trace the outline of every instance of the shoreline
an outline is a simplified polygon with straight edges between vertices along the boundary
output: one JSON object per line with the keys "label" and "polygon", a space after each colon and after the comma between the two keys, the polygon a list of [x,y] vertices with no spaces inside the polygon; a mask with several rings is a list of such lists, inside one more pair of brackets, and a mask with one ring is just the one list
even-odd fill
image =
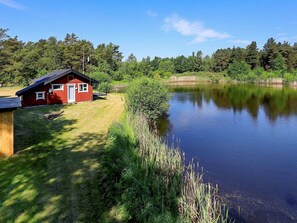
{"label": "shoreline", "polygon": [[[213,83],[222,84],[248,84],[261,86],[268,87],[273,87],[280,88],[287,87],[295,89],[297,89],[297,81],[287,84],[283,82],[283,79],[279,78],[275,78],[267,80],[260,80],[256,82],[252,83],[244,81],[229,80],[231,81],[221,79],[216,82],[208,78],[193,76],[173,76],[166,80],[161,80],[165,85],[174,86],[192,85],[201,84],[209,84]],[[115,84],[113,87],[113,91],[118,93],[119,92],[123,91],[130,84],[126,83],[128,84]]]}

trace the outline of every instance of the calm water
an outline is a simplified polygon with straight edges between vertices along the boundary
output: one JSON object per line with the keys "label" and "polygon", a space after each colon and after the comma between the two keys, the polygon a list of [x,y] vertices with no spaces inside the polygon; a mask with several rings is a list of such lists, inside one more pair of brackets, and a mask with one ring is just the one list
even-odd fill
{"label": "calm water", "polygon": [[205,173],[204,179],[214,184],[218,184],[221,195],[226,199],[230,207],[239,212],[244,222],[297,222],[297,91],[292,89],[276,89],[267,87],[218,85],[201,85],[203,86],[179,87],[173,88],[170,103],[169,117],[160,121],[159,132],[170,142],[179,138],[179,147],[185,152],[187,161],[195,157]]}

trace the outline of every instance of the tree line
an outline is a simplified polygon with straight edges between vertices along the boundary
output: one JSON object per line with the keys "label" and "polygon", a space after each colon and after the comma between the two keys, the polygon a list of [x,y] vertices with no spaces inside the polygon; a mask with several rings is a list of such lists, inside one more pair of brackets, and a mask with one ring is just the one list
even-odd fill
{"label": "tree line", "polygon": [[112,80],[130,80],[139,77],[144,76],[156,78],[165,78],[175,74],[181,74],[191,72],[214,72],[227,74],[230,78],[240,80],[254,80],[258,77],[264,78],[271,77],[279,77],[286,78],[292,81],[296,80],[297,72],[297,43],[292,45],[288,42],[276,42],[274,38],[269,38],[261,50],[258,47],[255,40],[245,48],[239,47],[220,49],[216,50],[211,56],[203,56],[201,51],[194,52],[188,56],[181,55],[176,57],[167,58],[163,58],[156,56],[154,58],[146,57],[139,61],[136,58],[133,54],[129,55],[127,59],[123,61],[123,55],[120,50],[120,46],[112,43],[107,44],[103,43],[95,47],[90,41],[78,38],[76,34],[67,34],[63,40],[59,40],[55,37],[50,37],[47,39],[41,39],[36,42],[29,41],[24,42],[15,37],[8,36],[8,29],[0,29],[0,85],[28,85],[32,79],[43,75],[57,69],[71,68],[90,75],[100,81],[109,82]]}

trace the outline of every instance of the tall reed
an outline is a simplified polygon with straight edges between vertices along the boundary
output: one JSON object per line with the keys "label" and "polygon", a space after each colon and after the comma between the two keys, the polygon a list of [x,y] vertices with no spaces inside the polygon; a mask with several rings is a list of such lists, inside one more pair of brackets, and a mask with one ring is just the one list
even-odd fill
{"label": "tall reed", "polygon": [[203,223],[218,222],[228,222],[228,211],[222,203],[218,195],[218,188],[210,185],[203,182],[202,175],[200,173],[198,165],[192,162],[186,166],[184,154],[177,148],[170,147],[164,144],[160,138],[150,130],[148,122],[144,116],[140,114],[132,115],[127,113],[127,121],[132,127],[137,145],[137,152],[140,158],[139,165],[145,169],[146,176],[155,178],[156,184],[161,183],[166,187],[153,196],[161,196],[162,207],[168,206],[172,202],[177,202],[178,215],[177,219],[181,222]]}

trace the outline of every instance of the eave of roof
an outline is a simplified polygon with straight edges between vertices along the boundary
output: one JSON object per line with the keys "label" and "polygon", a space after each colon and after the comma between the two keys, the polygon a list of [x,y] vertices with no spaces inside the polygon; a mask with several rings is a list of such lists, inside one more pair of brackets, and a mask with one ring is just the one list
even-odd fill
{"label": "eave of roof", "polygon": [[19,97],[9,97],[5,98],[0,98],[0,111],[7,111],[14,110],[21,107],[21,102]]}
{"label": "eave of roof", "polygon": [[92,82],[93,83],[99,83],[98,81],[83,74],[75,70],[69,69],[60,69],[62,70],[57,70],[43,76],[35,79],[33,80],[34,82],[33,84],[16,92],[16,95],[20,96],[23,93],[40,85],[45,85],[68,74],[73,73],[83,78]]}
{"label": "eave of roof", "polygon": [[65,70],[65,72],[59,74],[45,80],[44,85],[52,82],[53,81],[62,77],[65,75],[72,73],[77,74],[75,75],[81,76],[81,77],[94,83],[99,83],[98,81],[81,73],[75,70],[69,69],[67,70]]}
{"label": "eave of roof", "polygon": [[27,91],[36,87],[43,84],[43,82],[39,82],[35,83],[24,88],[16,92],[17,97],[18,96],[22,95],[23,92]]}

